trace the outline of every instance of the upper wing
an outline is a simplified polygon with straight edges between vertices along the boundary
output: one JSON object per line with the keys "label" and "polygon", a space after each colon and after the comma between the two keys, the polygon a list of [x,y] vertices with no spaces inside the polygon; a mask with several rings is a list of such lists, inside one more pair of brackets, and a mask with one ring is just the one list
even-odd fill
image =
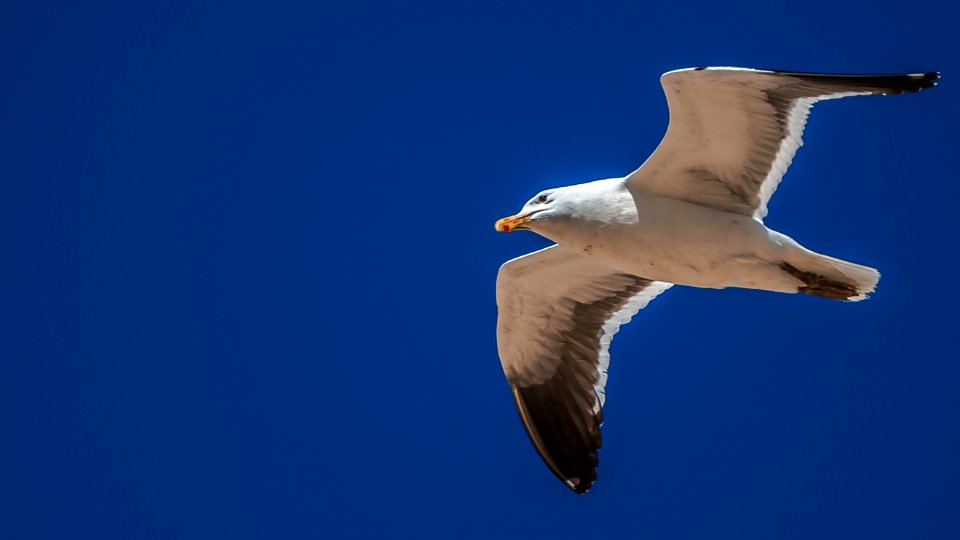
{"label": "upper wing", "polygon": [[686,69],[666,73],[661,78],[670,113],[669,127],[658,148],[642,167],[627,177],[630,190],[640,190],[761,219],[766,215],[768,202],[802,142],[802,134],[810,109],[817,101],[864,94],[889,94],[918,91],[935,85],[940,74],[934,72],[900,75],[835,75],[768,71],[723,67]]}
{"label": "upper wing", "polygon": [[585,256],[558,246],[553,246],[504,263],[499,272],[497,282],[498,325],[497,332],[499,355],[523,423],[531,440],[544,461],[557,476],[578,493],[585,493],[595,480],[609,354],[608,348],[614,333],[653,298],[672,285],[614,271]]}

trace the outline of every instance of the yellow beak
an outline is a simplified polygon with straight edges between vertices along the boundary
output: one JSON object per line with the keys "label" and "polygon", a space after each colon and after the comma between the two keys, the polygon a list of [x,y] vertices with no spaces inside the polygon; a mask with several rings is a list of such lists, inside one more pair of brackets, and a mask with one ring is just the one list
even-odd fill
{"label": "yellow beak", "polygon": [[495,230],[502,232],[510,232],[519,228],[526,224],[529,220],[529,214],[522,216],[511,216],[500,219],[495,222]]}

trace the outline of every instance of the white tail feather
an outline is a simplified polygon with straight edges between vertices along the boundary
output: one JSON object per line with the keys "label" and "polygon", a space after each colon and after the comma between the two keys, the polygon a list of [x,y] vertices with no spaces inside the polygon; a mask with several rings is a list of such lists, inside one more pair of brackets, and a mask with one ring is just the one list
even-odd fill
{"label": "white tail feather", "polygon": [[782,263],[781,268],[799,281],[798,292],[848,301],[858,301],[866,299],[875,289],[881,275],[876,269],[808,251],[804,249],[800,257],[791,257],[792,260]]}
{"label": "white tail feather", "polygon": [[874,292],[881,275],[879,271],[873,268],[826,256],[821,256],[823,260],[838,272],[843,279],[838,280],[849,283],[856,289],[859,294],[857,296],[849,298],[850,301],[858,301],[866,299],[870,293]]}

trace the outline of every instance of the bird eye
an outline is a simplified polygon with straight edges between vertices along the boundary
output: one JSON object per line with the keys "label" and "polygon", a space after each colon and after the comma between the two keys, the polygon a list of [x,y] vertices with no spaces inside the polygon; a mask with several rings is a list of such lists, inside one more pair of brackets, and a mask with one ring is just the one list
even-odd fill
{"label": "bird eye", "polygon": [[544,203],[547,202],[547,198],[548,198],[546,194],[542,194],[537,197],[536,202],[540,203]]}

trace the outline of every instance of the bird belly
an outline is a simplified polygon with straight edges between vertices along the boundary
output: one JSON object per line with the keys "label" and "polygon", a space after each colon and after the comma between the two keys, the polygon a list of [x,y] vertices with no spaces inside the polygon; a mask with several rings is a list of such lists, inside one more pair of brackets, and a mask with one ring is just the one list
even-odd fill
{"label": "bird belly", "polygon": [[767,228],[761,223],[747,216],[720,211],[670,199],[661,199],[638,207],[638,216],[635,223],[603,224],[584,228],[579,234],[561,243],[620,271],[664,282],[707,288],[741,287],[790,292],[796,291],[796,281],[785,275],[776,263],[782,260],[784,251],[791,248],[792,240]]}

